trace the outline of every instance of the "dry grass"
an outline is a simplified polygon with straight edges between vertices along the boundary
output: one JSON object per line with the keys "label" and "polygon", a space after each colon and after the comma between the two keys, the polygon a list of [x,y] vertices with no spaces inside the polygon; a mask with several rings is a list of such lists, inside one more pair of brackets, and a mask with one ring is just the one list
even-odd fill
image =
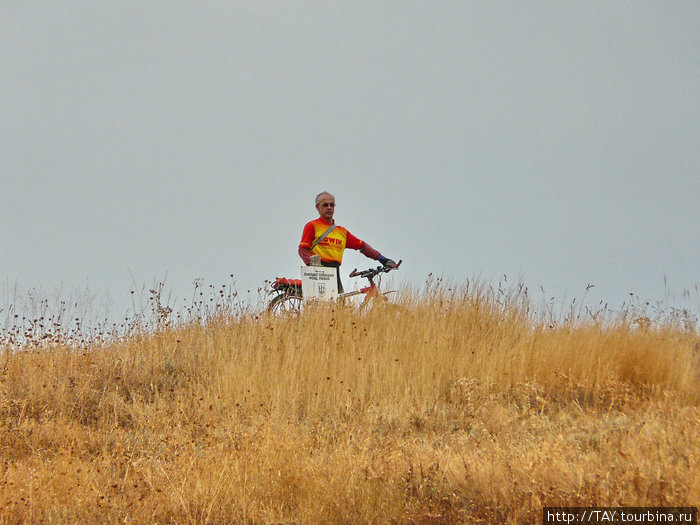
{"label": "dry grass", "polygon": [[429,294],[409,294],[400,308],[377,308],[364,314],[348,308],[307,310],[302,317],[221,315],[133,333],[114,342],[90,346],[50,344],[2,354],[0,385],[0,522],[85,523],[539,523],[543,505],[694,505],[700,500],[700,338],[695,329],[630,322],[624,317],[614,322],[573,322],[551,326],[533,319],[518,298],[503,301],[485,292],[432,289]]}

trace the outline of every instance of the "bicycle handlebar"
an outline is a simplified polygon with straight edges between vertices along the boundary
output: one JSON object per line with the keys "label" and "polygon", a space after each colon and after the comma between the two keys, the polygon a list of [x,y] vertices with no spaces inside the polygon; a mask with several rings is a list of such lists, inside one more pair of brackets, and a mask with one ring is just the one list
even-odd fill
{"label": "bicycle handlebar", "polygon": [[361,277],[370,278],[375,276],[381,273],[385,273],[395,269],[398,269],[401,264],[402,260],[399,260],[395,267],[393,268],[389,266],[380,266],[363,271],[359,271],[355,268],[349,275],[349,277]]}

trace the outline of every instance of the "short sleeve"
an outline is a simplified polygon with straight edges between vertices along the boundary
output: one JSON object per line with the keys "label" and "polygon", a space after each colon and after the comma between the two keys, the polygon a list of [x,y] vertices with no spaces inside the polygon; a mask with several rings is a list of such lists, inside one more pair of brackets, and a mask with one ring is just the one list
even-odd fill
{"label": "short sleeve", "polygon": [[346,248],[357,250],[361,248],[364,242],[356,237],[348,231],[346,230],[347,234],[346,241]]}
{"label": "short sleeve", "polygon": [[305,226],[303,230],[301,240],[298,247],[304,247],[309,248],[313,242],[315,234],[315,229],[312,222],[308,222]]}

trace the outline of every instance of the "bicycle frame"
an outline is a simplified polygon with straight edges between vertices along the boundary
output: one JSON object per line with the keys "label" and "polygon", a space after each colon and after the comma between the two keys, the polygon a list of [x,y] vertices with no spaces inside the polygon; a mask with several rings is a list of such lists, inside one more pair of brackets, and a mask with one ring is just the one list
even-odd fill
{"label": "bicycle frame", "polygon": [[380,296],[382,295],[378,287],[374,282],[372,277],[368,277],[370,283],[369,286],[364,287],[354,291],[346,292],[338,294],[338,299],[342,299],[350,297],[361,294],[365,294],[364,302]]}
{"label": "bicycle frame", "polygon": [[[336,297],[340,300],[361,294],[365,295],[361,304],[364,305],[371,300],[381,297],[386,300],[386,295],[395,291],[381,293],[373,278],[381,273],[385,273],[398,268],[402,261],[399,261],[395,268],[381,266],[359,272],[355,269],[350,273],[349,277],[363,277],[369,279],[369,286],[364,287],[354,291],[341,293]],[[284,310],[290,307],[284,305],[288,301],[298,302],[303,298],[301,284],[301,280],[281,278],[277,278],[272,284],[272,288],[277,294],[270,302],[268,306],[268,311],[273,311],[279,308]],[[297,311],[299,306],[295,305],[290,308]]]}

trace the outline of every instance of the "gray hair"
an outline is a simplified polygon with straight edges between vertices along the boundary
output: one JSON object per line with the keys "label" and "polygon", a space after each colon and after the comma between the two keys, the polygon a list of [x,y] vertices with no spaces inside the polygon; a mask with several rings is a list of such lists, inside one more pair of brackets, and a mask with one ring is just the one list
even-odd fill
{"label": "gray hair", "polygon": [[329,195],[329,196],[334,198],[334,196],[328,192],[327,191],[323,191],[316,196],[315,201],[315,205],[318,205],[319,203],[320,197],[324,195]]}

